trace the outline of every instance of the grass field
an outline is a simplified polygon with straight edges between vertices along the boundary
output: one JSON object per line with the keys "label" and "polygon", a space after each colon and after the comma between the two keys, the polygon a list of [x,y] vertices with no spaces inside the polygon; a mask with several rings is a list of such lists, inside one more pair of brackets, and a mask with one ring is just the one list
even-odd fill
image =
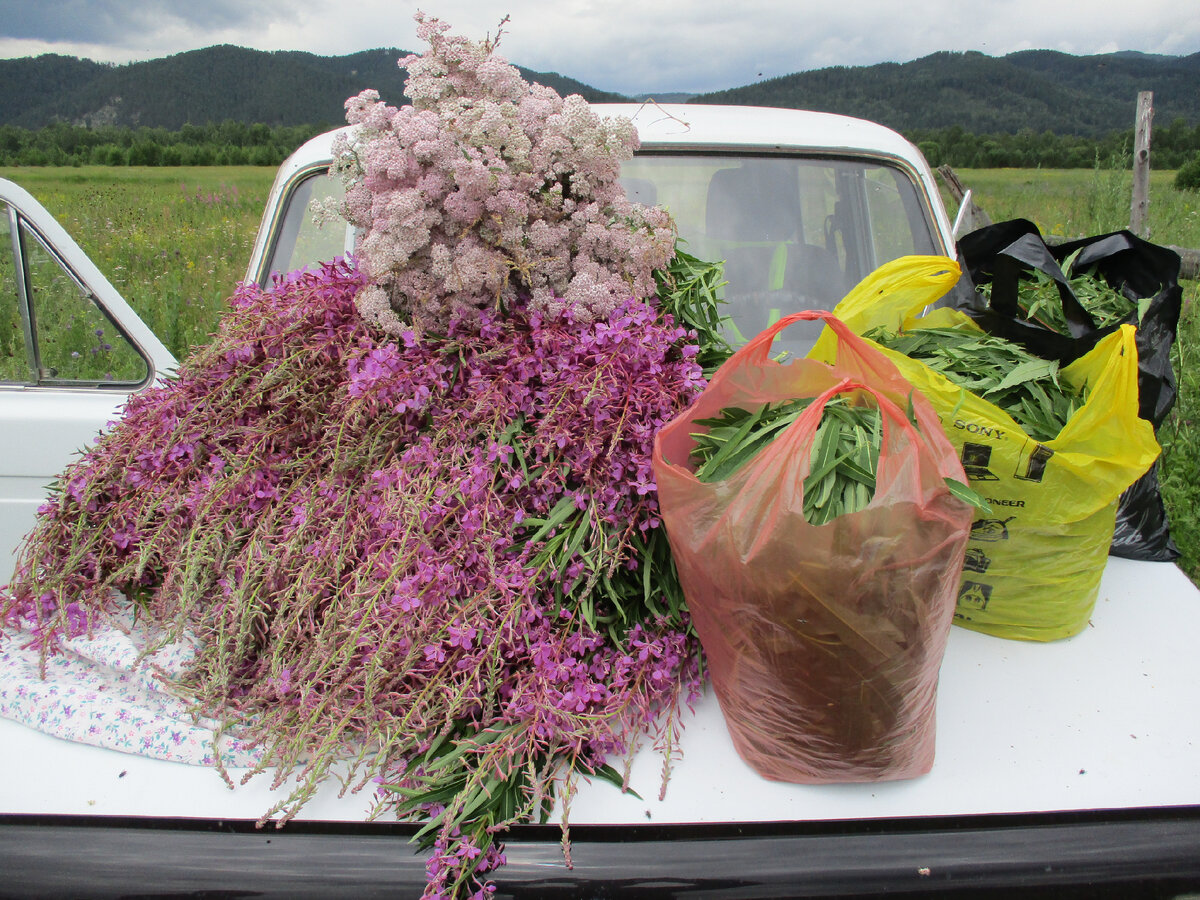
{"label": "grass field", "polygon": [[[1128,227],[1130,213],[1131,175],[1128,171],[1099,170],[982,169],[957,171],[964,185],[972,190],[975,201],[997,222],[1015,218],[1031,219],[1045,235],[1073,237],[1105,233]],[[1151,239],[1156,243],[1200,249],[1200,195],[1177,191],[1172,186],[1175,172],[1152,170],[1150,182],[1149,226]],[[953,213],[956,204],[945,194],[946,207]]]}
{"label": "grass field", "polygon": [[[210,333],[225,306],[225,300],[243,276],[275,169],[263,168],[82,168],[0,168],[0,176],[20,183],[53,213],[178,358]],[[1094,170],[960,170],[959,175],[994,221],[1022,217],[1034,221],[1045,234],[1071,237],[1102,233],[1126,227],[1129,215],[1130,177],[1126,172]],[[1195,368],[1200,361],[1200,282],[1184,282],[1184,305],[1175,360],[1181,393],[1171,417],[1159,433],[1164,449],[1162,480],[1175,538],[1183,554],[1180,566],[1200,584],[1200,376]],[[1200,249],[1200,196],[1176,192],[1171,186],[1172,172],[1153,172],[1149,207],[1151,239],[1160,243]]]}
{"label": "grass field", "polygon": [[190,347],[207,339],[225,307],[225,301],[244,275],[275,169],[256,167],[193,168],[109,167],[49,168],[0,168],[0,176],[22,185],[52,213],[177,358],[185,356]]}

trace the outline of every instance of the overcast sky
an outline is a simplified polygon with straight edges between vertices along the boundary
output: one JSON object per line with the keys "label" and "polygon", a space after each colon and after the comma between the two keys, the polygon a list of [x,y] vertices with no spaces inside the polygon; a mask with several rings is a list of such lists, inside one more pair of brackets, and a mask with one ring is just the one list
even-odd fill
{"label": "overcast sky", "polygon": [[418,8],[451,24],[456,32],[483,39],[507,12],[511,17],[499,49],[508,60],[539,71],[556,71],[602,89],[629,94],[678,91],[697,92],[740,86],[767,78],[819,67],[911,60],[939,50],[977,50],[995,56],[1030,48],[1087,54],[1126,50],[1182,55],[1200,52],[1200,18],[1190,0],[1092,0],[1086,3],[1069,0],[926,0],[904,3],[893,0],[502,0],[433,0],[420,4],[381,0],[55,0],[0,0],[0,59],[55,53],[120,64],[220,44],[336,55],[387,46],[420,51],[411,14]]}

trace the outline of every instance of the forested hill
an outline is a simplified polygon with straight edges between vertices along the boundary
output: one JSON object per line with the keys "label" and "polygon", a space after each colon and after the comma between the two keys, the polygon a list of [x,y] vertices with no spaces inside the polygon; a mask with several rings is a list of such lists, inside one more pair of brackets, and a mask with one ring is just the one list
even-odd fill
{"label": "forested hill", "polygon": [[[293,51],[266,52],[224,45],[119,67],[57,55],[0,60],[0,123],[35,129],[61,120],[73,124],[178,129],[186,123],[197,125],[228,120],[277,126],[343,124],[345,99],[368,87],[377,89],[383,99],[395,105],[405,101],[402,92],[405,75],[396,62],[408,52],[394,49],[377,49],[334,58]],[[560,94],[579,93],[593,101],[622,99],[555,73],[539,73],[521,68],[524,78],[555,88]]]}
{"label": "forested hill", "polygon": [[[692,101],[808,108],[843,113],[878,121],[905,133],[959,127],[969,133],[1051,132],[1095,138],[1132,128],[1137,92],[1154,90],[1156,127],[1182,119],[1190,126],[1200,123],[1200,53],[1180,58],[1128,52],[1081,57],[1052,51],[1024,51],[997,58],[975,52],[941,52],[910,62],[812,70],[698,97]],[[230,46],[219,46],[117,67],[58,55],[0,61],[0,123],[34,130],[55,122],[178,130],[182,126],[231,121],[279,126],[336,125],[344,121],[344,100],[370,86],[390,103],[401,104],[404,73],[395,63],[406,51],[382,48],[334,58],[293,51],[265,52]],[[521,70],[525,78],[596,101],[623,99],[562,75]]]}
{"label": "forested hill", "polygon": [[940,129],[958,126],[970,133],[1015,133],[1023,129],[1094,137],[1132,128],[1138,91],[1154,91],[1155,121],[1165,125],[1180,117],[1192,124],[1200,122],[1200,53],[1180,58],[1127,52],[1079,57],[1054,51],[1024,51],[994,58],[977,52],[939,52],[908,63],[886,63],[863,67],[835,67],[803,72],[693,98],[693,102],[790,107],[836,112],[874,120],[906,133],[921,129]]}

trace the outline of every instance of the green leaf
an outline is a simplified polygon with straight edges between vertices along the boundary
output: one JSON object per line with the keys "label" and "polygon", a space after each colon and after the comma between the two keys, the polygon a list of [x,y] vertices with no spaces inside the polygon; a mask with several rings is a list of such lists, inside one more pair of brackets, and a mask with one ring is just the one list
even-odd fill
{"label": "green leaf", "polygon": [[[717,470],[721,465],[740,445],[761,418],[766,407],[763,407],[742,420],[733,434],[721,447],[715,455],[707,462],[708,471]],[[707,480],[719,480],[714,477]]]}
{"label": "green leaf", "polygon": [[1056,374],[1059,366],[1057,360],[1046,360],[1035,358],[1029,358],[1010,369],[993,391],[1003,391],[1017,385],[1046,378]]}
{"label": "green leaf", "polygon": [[1137,320],[1140,325],[1153,301],[1153,298],[1142,298],[1137,301]]}
{"label": "green leaf", "polygon": [[613,767],[606,763],[596,767],[588,773],[590,777],[594,777],[613,785],[624,792],[640,800],[644,799],[638,793],[624,784],[624,779],[621,774]]}
{"label": "green leaf", "polygon": [[542,526],[535,533],[526,539],[527,543],[535,544],[543,540],[549,532],[567,520],[576,509],[573,499],[568,496],[564,496],[555,505],[546,519],[528,518],[522,522],[520,528],[529,525],[538,525]]}
{"label": "green leaf", "polygon": [[992,509],[983,496],[968,485],[955,479],[946,477],[944,481],[950,493],[958,499],[986,513],[991,513]]}

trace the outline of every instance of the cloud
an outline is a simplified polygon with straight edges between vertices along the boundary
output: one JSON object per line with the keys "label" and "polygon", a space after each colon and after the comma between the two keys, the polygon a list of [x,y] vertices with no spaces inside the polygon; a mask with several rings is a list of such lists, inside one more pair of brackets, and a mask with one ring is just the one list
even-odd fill
{"label": "cloud", "polygon": [[478,39],[494,32],[503,12],[512,14],[499,48],[503,56],[528,68],[571,76],[599,88],[627,93],[718,90],[814,68],[912,60],[940,50],[978,50],[997,57],[1021,49],[1058,49],[1085,55],[1115,48],[1184,55],[1200,51],[1200,17],[1183,15],[1179,3],[1165,0],[1092,0],[1088,5],[1047,3],[1043,0],[993,0],[987,4],[945,0],[899,5],[892,0],[844,0],[819,4],[792,0],[569,0],[508,0],[500,6],[481,0],[418,0],[412,5],[386,0],[359,0],[349,9],[342,0],[0,0],[0,55],[24,55],[52,51],[119,63],[225,43],[267,50],[292,49],[333,56],[385,46],[420,51],[411,14],[417,6],[451,24],[456,31]]}
{"label": "cloud", "polygon": [[[605,89],[636,93],[670,90],[706,91],[738,86],[790,73],[836,65],[867,65],[885,61],[905,62],[942,50],[977,50],[996,56],[1027,48],[1067,49],[1080,54],[1104,52],[1116,42],[1124,49],[1176,53],[1200,50],[1200,17],[1179,16],[1178,4],[1147,0],[1137,6],[1112,0],[1093,0],[1084,13],[1077,4],[1048,4],[1041,0],[996,0],[987,4],[940,0],[898,5],[892,0],[849,0],[821,4],[775,0],[660,0],[651,4],[641,0],[566,0],[549,9],[527,0],[504,4],[513,16],[501,49],[509,58],[536,69],[560,71]],[[448,0],[444,17],[457,28],[480,23],[477,4],[464,0]]]}
{"label": "cloud", "polygon": [[113,44],[121,46],[144,43],[148,35],[191,29],[210,31],[226,28],[245,27],[248,23],[263,22],[286,12],[288,5],[284,0],[107,0],[6,0],[0,6],[0,36],[53,43]]}

